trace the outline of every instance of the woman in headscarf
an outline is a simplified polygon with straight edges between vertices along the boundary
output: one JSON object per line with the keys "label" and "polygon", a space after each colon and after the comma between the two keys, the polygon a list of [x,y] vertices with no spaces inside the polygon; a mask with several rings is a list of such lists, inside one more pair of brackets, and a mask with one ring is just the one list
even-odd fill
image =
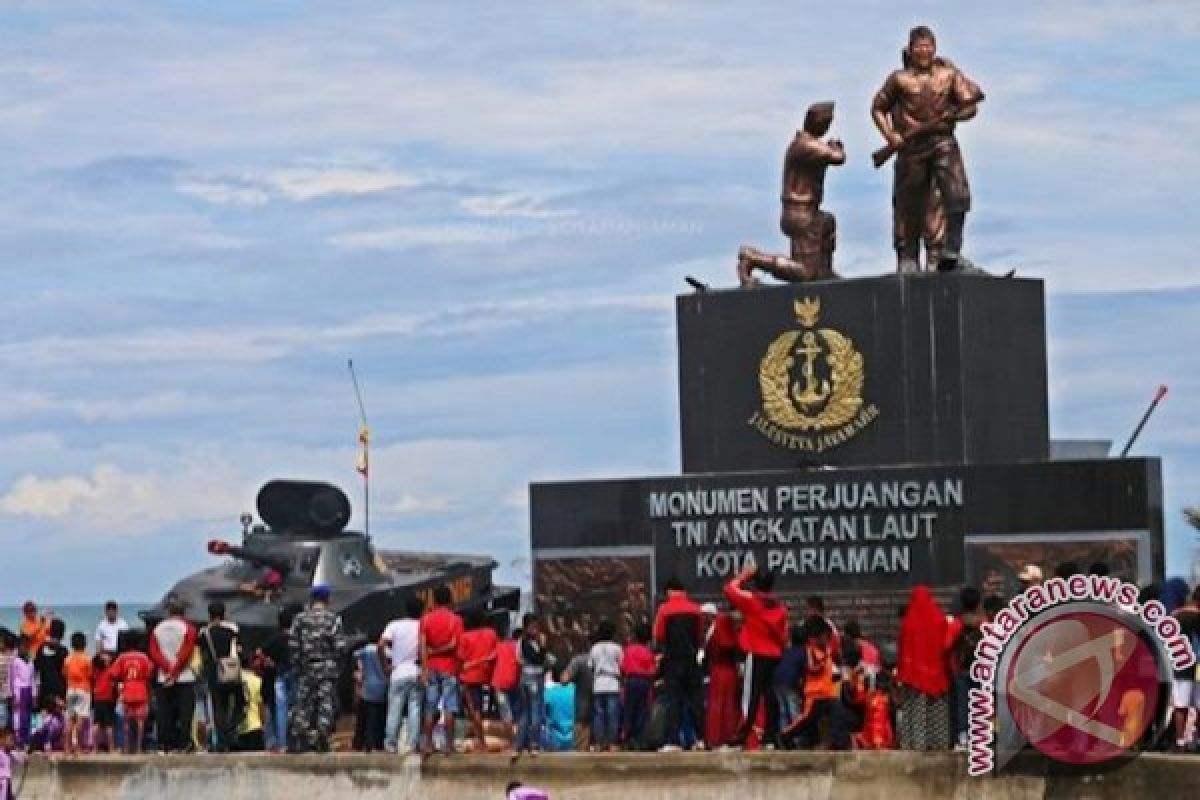
{"label": "woman in headscarf", "polygon": [[898,745],[900,749],[917,750],[949,749],[950,743],[948,692],[949,684],[946,654],[946,617],[927,586],[919,585],[913,588],[909,605],[902,619],[898,644],[898,663],[897,676],[900,686]]}

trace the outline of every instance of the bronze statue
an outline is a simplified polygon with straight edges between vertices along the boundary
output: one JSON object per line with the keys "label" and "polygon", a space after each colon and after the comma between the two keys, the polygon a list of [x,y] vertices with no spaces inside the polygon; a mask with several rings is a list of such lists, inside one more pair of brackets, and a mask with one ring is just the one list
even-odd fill
{"label": "bronze statue", "polygon": [[738,277],[743,287],[757,284],[752,271],[759,269],[783,281],[799,282],[837,277],[832,268],[832,257],[836,242],[836,223],[833,215],[821,209],[826,169],[831,165],[842,165],[845,161],[844,147],[838,139],[821,140],[832,124],[834,111],[833,102],[814,103],[806,112],[803,129],[797,132],[786,153],[783,172],[781,230],[791,241],[790,258],[767,254],[746,245],[739,250]]}
{"label": "bronze statue", "polygon": [[888,77],[872,102],[872,119],[888,144],[873,155],[877,168],[896,154],[893,200],[894,212],[893,234],[900,272],[918,271],[921,239],[927,243],[927,268],[954,269],[971,265],[961,254],[965,216],[970,207],[970,192],[962,156],[954,132],[956,124],[974,117],[984,96],[979,87],[948,60],[936,56],[936,40],[931,30],[921,25],[910,32],[905,65]]}

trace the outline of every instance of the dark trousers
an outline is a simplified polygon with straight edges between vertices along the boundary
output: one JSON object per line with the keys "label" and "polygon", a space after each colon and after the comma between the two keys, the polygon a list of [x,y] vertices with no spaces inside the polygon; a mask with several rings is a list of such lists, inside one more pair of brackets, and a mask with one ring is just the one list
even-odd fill
{"label": "dark trousers", "polygon": [[240,752],[258,752],[265,749],[265,743],[264,730],[258,730],[238,735],[236,750]]}
{"label": "dark trousers", "polygon": [[642,736],[647,721],[651,688],[651,679],[644,677],[632,676],[626,679],[623,712],[623,729],[626,742],[637,745]]}
{"label": "dark trousers", "polygon": [[353,749],[360,751],[372,752],[383,750],[386,726],[387,708],[387,702],[372,702],[360,699],[355,720],[355,730],[353,742]]}
{"label": "dark trousers", "polygon": [[773,743],[779,734],[779,708],[774,686],[774,675],[779,659],[750,654],[747,658],[750,684],[750,692],[747,713],[737,737],[737,741],[740,745],[745,743],[757,719],[760,703],[765,703],[766,715],[764,732],[761,740],[763,744]]}
{"label": "dark trousers", "polygon": [[237,732],[244,709],[244,696],[241,684],[227,685],[215,685],[209,684],[209,693],[213,715],[213,724],[215,740],[215,748],[217,752],[228,752],[236,746],[238,739]]}
{"label": "dark trousers", "polygon": [[176,683],[170,686],[160,686],[157,691],[157,735],[159,748],[167,752],[188,750],[191,746],[191,733],[195,704],[195,686],[190,683]]}
{"label": "dark trousers", "polygon": [[687,746],[683,734],[684,719],[688,719],[697,740],[702,740],[704,715],[703,684],[703,674],[693,660],[692,663],[668,664],[664,670],[664,690],[668,707],[666,733],[666,743]]}
{"label": "dark trousers", "polygon": [[798,719],[788,730],[786,738],[790,747],[811,748],[819,744],[819,734],[821,722],[827,720],[831,748],[837,750],[850,750],[851,734],[862,726],[862,715],[854,709],[833,698],[815,700],[806,715]]}

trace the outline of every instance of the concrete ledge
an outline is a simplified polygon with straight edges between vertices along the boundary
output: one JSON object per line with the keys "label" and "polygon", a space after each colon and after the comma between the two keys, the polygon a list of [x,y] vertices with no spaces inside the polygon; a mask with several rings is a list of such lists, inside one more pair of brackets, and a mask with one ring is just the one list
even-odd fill
{"label": "concrete ledge", "polygon": [[94,800],[188,799],[219,800],[300,800],[304,798],[419,798],[423,800],[500,800],[506,783],[516,779],[551,790],[553,797],[583,800],[726,800],[767,800],[803,798],[818,800],[933,800],[938,797],[959,800],[1020,800],[1072,798],[1159,800],[1189,796],[1200,784],[1200,757],[1145,755],[1117,770],[1092,776],[1049,775],[1041,759],[1028,759],[998,778],[969,779],[963,754],[895,752],[865,753],[796,752],[792,753],[558,754],[526,758],[514,765],[507,756],[436,756],[423,764],[419,758],[348,754],[320,756],[272,756],[268,755],[99,757],[32,761],[22,781],[20,771],[16,777],[18,800],[55,800],[84,797]]}

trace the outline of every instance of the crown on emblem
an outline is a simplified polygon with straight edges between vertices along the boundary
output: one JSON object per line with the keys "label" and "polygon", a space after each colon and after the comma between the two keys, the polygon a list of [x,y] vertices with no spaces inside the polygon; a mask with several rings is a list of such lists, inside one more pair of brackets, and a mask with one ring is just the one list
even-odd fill
{"label": "crown on emblem", "polygon": [[821,304],[819,298],[808,297],[794,302],[793,308],[797,318],[804,327],[811,327],[816,324],[820,311]]}

